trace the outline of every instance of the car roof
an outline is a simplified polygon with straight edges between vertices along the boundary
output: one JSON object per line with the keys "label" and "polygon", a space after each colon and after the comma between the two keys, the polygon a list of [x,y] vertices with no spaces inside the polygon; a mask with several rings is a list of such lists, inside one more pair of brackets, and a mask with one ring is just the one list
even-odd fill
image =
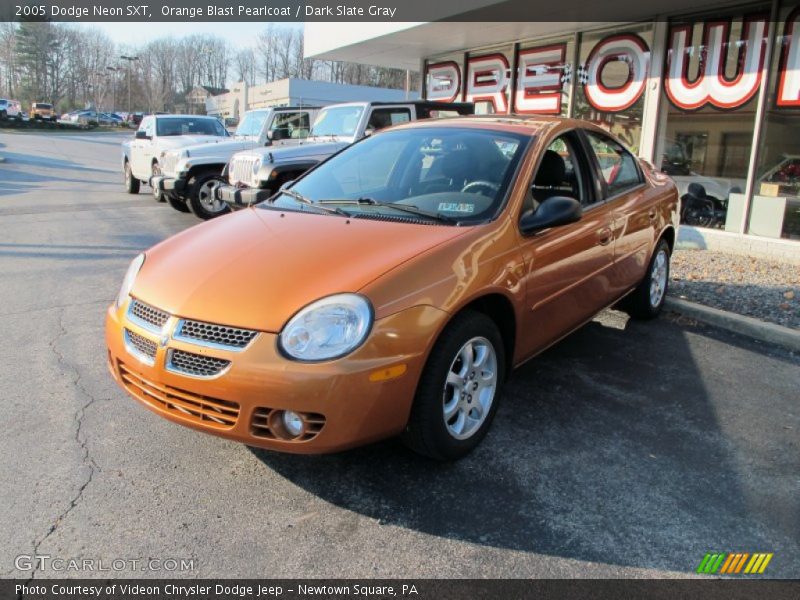
{"label": "car roof", "polygon": [[509,114],[511,115],[494,115],[475,115],[413,121],[393,126],[391,130],[422,127],[458,127],[495,130],[517,133],[528,136],[534,136],[545,130],[549,131],[554,129],[565,130],[577,128],[608,132],[586,121],[582,120],[551,116]]}
{"label": "car roof", "polygon": [[157,118],[173,118],[177,117],[179,118],[202,119],[208,119],[217,121],[219,120],[216,116],[203,115],[181,114],[154,114],[152,115],[143,115],[146,116],[151,116]]}

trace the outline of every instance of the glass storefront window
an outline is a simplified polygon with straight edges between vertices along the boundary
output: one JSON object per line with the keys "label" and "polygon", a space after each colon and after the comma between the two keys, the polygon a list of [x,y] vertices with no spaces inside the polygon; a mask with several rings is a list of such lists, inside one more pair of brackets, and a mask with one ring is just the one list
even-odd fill
{"label": "glass storefront window", "polygon": [[475,102],[475,114],[506,114],[510,112],[511,92],[511,73],[513,62],[513,46],[509,45],[472,52],[468,54],[464,68],[463,90],[462,99],[467,102]]}
{"label": "glass storefront window", "polygon": [[572,63],[574,52],[574,37],[553,40],[521,43],[517,53],[517,80],[511,103],[513,112],[520,114],[538,114],[568,116],[571,82],[574,72]]}
{"label": "glass storefront window", "polygon": [[772,49],[772,62],[765,111],[765,118],[761,133],[755,179],[747,229],[748,233],[777,238],[800,239],[800,8],[786,5],[782,8],[777,26],[775,44]]}
{"label": "glass storefront window", "polygon": [[575,118],[587,120],[603,127],[618,136],[637,154],[640,146],[646,81],[650,71],[652,37],[652,23],[619,30],[581,34],[579,53],[580,66],[577,72],[577,90],[573,114]]}
{"label": "glass storefront window", "polygon": [[670,22],[668,29],[667,52],[662,90],[663,94],[656,157],[661,169],[676,181],[682,199],[681,222],[690,225],[740,231],[746,201],[745,192],[755,123],[755,116],[768,30],[769,6],[757,6],[728,15],[702,15]]}
{"label": "glass storefront window", "polygon": [[[427,59],[425,78],[426,99],[457,102],[461,101],[474,102],[476,114],[504,114],[508,113],[554,115],[567,116],[569,104],[571,78],[574,71],[571,63],[574,45],[573,37],[522,43],[518,45],[509,44],[457,54],[452,53]],[[512,77],[514,64],[518,65],[516,78]]]}

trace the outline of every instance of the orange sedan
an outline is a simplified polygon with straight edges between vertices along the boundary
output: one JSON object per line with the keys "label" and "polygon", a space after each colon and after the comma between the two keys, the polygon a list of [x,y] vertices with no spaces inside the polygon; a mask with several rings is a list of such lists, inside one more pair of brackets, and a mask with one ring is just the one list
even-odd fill
{"label": "orange sedan", "polygon": [[613,136],[585,122],[553,118],[477,117],[412,123],[376,134],[330,158],[262,204],[186,230],[138,256],[129,268],[116,302],[107,310],[106,335],[110,371],[121,386],[147,408],[176,423],[255,446],[296,453],[331,452],[399,435],[416,451],[441,460],[461,458],[483,439],[497,409],[502,384],[509,372],[591,319],[597,312],[618,302],[636,317],[654,318],[663,306],[678,221],[678,195],[672,181],[638,159]]}

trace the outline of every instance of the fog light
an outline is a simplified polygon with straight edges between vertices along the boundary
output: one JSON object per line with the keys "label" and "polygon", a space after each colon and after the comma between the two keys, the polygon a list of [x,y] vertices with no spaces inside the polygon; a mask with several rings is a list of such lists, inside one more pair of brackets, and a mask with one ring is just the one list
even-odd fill
{"label": "fog light", "polygon": [[303,433],[304,427],[304,423],[302,417],[298,414],[292,411],[284,411],[282,417],[282,422],[288,433],[294,437],[298,437]]}

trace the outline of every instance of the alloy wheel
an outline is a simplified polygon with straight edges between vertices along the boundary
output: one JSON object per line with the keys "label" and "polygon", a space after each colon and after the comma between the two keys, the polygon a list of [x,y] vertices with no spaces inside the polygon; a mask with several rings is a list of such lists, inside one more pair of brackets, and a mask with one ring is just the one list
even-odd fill
{"label": "alloy wheel", "polygon": [[453,360],[449,369],[443,392],[443,416],[448,433],[456,439],[465,440],[478,431],[490,412],[496,394],[498,381],[498,362],[495,348],[489,340],[483,337],[474,337],[463,345]]}
{"label": "alloy wheel", "polygon": [[650,303],[652,307],[656,307],[660,305],[666,291],[668,272],[668,258],[666,250],[662,248],[656,256],[651,270],[650,283]]}

